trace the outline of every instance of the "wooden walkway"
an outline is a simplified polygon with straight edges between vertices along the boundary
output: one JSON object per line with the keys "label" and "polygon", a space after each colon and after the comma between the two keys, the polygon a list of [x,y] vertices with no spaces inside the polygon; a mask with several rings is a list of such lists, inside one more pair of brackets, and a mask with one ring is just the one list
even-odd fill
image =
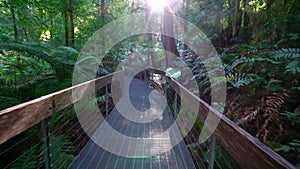
{"label": "wooden walkway", "polygon": [[[103,122],[103,118],[94,118],[94,122],[98,125],[91,124],[93,128],[97,128],[95,137],[97,144],[90,140],[68,168],[116,168],[139,168],[167,168],[171,169],[176,168],[180,169],[191,168],[196,168],[184,142],[180,142],[176,147],[170,146],[182,139],[182,137],[169,109],[167,108],[156,109],[153,105],[163,103],[162,99],[163,95],[159,96],[158,92],[148,87],[146,83],[135,79],[131,85],[128,96],[136,109],[149,111],[145,113],[136,113],[127,107],[128,103],[122,103],[122,100],[117,103],[116,107],[120,106],[124,108],[118,110],[128,110],[126,116],[134,118],[124,118],[124,111],[119,112],[115,108]],[[111,74],[79,84],[63,90],[8,108],[0,111],[0,145],[4,143],[33,126],[40,127],[39,123],[43,122],[43,139],[40,143],[47,147],[47,151],[43,152],[45,158],[35,157],[44,162],[45,168],[50,168],[55,163],[51,154],[56,146],[51,146],[50,141],[51,136],[48,129],[48,124],[46,119],[66,108],[77,103],[82,100],[93,99],[90,90],[99,90],[105,88],[112,84],[113,80],[122,80],[126,74],[126,70],[121,70]],[[284,168],[295,169],[296,167],[231,121],[216,110],[203,100],[192,93],[181,84],[175,80],[167,77],[166,82],[174,91],[178,95],[183,99],[185,105],[198,115],[197,120],[206,121],[209,112],[214,116],[221,119],[214,133],[217,142],[241,168],[261,169],[262,168]],[[117,139],[114,133],[121,133],[129,138],[138,140],[126,145],[124,141],[129,139]],[[13,149],[23,145],[27,138],[7,148],[5,151],[13,152]],[[165,72],[151,68],[144,72],[149,75],[149,71],[165,76]],[[100,138],[109,148],[102,149],[98,142]],[[92,111],[82,111],[90,120],[95,116],[89,116]],[[55,131],[65,132],[61,126],[56,126]],[[112,126],[117,132],[111,132],[105,129]],[[129,155],[120,155],[120,152],[126,152],[130,152]],[[167,129],[171,124],[176,126],[171,130]],[[148,123],[144,122],[136,122],[140,120],[152,121]],[[196,162],[206,159],[199,157]],[[198,154],[201,156],[201,152],[194,152]],[[115,151],[104,151],[113,149]],[[157,97],[150,97],[154,94]],[[199,103],[199,107],[195,106]],[[92,137],[94,141],[94,135]]]}
{"label": "wooden walkway", "polygon": [[[106,123],[104,123],[97,129],[98,133],[101,132],[101,138],[111,145],[108,146],[115,147],[115,143],[123,145],[124,141],[117,140],[112,133],[104,130],[109,125],[121,134],[134,138],[138,138],[141,144],[137,144],[134,149],[133,155],[127,156],[120,156],[105,150],[91,140],[86,145],[70,166],[69,169],[82,169],[89,168],[93,169],[97,168],[102,169],[153,169],[194,169],[195,167],[192,159],[188,151],[186,144],[182,141],[173,148],[172,143],[182,139],[178,128],[170,130],[166,130],[174,123],[174,119],[168,107],[163,110],[150,110],[150,103],[153,104],[149,98],[150,93],[157,95],[157,100],[153,99],[158,105],[160,101],[159,97],[161,94],[151,88],[143,81],[135,79],[130,83],[129,97],[133,105],[136,109],[141,111],[148,110],[147,114],[132,116],[138,118],[147,118],[156,119],[148,123],[140,123],[129,120],[122,115],[115,107],[106,119]],[[133,151],[129,147],[123,146],[119,151]],[[154,138],[158,140],[154,142],[148,138]],[[142,152],[150,152],[155,155],[150,155]],[[161,134],[165,131],[169,131],[163,135]],[[126,79],[124,83],[128,83]]]}

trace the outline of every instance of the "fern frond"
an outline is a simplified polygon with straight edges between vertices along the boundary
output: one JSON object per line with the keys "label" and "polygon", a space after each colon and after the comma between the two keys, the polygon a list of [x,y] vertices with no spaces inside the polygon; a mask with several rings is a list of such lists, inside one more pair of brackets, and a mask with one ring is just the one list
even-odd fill
{"label": "fern frond", "polygon": [[300,113],[298,112],[293,112],[285,111],[283,112],[279,112],[279,115],[283,116],[287,119],[293,124],[296,123],[300,123]]}
{"label": "fern frond", "polygon": [[239,125],[251,120],[253,120],[257,115],[259,111],[260,110],[255,110],[253,111],[252,111],[245,115],[237,119],[236,123]]}
{"label": "fern frond", "polygon": [[58,79],[62,80],[66,77],[70,77],[73,69],[73,67],[78,56],[79,52],[72,48],[68,47],[60,47],[56,49],[49,47],[43,46],[33,42],[33,43],[20,44],[18,43],[0,43],[0,49],[4,50],[22,52],[28,53],[30,57],[34,57],[43,60],[49,64],[53,70],[55,70]]}
{"label": "fern frond", "polygon": [[72,143],[65,138],[65,137],[61,135],[59,136],[54,136],[50,137],[50,142],[51,146],[50,149],[52,155],[51,158],[53,166],[53,168],[68,168],[68,167],[71,163],[75,157],[72,153],[74,147],[71,146]]}
{"label": "fern frond", "polygon": [[274,52],[274,57],[277,59],[299,59],[300,57],[300,48],[285,48],[287,49],[282,49]]}
{"label": "fern frond", "polygon": [[230,85],[234,88],[239,88],[247,85],[251,83],[251,80],[246,74],[242,73],[236,73],[234,74],[228,74],[226,77],[226,81],[229,82]]}
{"label": "fern frond", "polygon": [[296,60],[291,62],[284,68],[286,69],[285,73],[289,73],[296,74],[300,73],[300,61]]}
{"label": "fern frond", "polygon": [[35,146],[28,151],[24,153],[20,156],[18,157],[16,161],[11,167],[11,169],[32,169],[41,168],[39,167],[43,165],[43,157],[41,153],[40,152],[40,145],[36,145],[38,146]]}
{"label": "fern frond", "polygon": [[54,64],[54,61],[52,57],[50,57],[49,49],[48,49],[44,47],[39,46],[36,44],[31,46],[29,45],[14,43],[0,43],[0,49],[9,50],[13,50],[21,52],[26,52],[33,55],[38,57],[44,60],[50,64]]}
{"label": "fern frond", "polygon": [[270,114],[276,112],[277,112],[284,102],[285,97],[286,97],[288,96],[284,93],[273,93],[272,95],[265,98],[263,98],[262,105],[263,106],[262,111],[267,113]]}
{"label": "fern frond", "polygon": [[[281,63],[273,59],[272,61],[272,59],[261,56],[256,56],[258,57],[251,57],[253,58],[246,57],[242,57],[238,59],[237,59],[230,65],[231,66],[227,65],[227,69],[230,70],[234,70],[238,68],[239,67],[243,67],[247,66],[251,68],[256,62],[265,62],[273,64],[276,64],[274,65]],[[240,71],[240,68],[239,69]]]}

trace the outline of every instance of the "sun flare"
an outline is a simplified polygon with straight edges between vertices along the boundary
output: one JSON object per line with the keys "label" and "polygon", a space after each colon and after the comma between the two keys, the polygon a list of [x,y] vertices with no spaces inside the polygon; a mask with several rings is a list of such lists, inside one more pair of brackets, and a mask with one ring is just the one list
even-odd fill
{"label": "sun flare", "polygon": [[166,6],[168,6],[169,0],[147,0],[147,4],[150,6],[152,11],[163,11]]}

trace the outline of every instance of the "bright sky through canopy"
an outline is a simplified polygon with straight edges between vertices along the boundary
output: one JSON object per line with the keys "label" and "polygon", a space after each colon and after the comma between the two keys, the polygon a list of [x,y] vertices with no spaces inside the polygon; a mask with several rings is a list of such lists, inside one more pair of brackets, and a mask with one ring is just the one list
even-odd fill
{"label": "bright sky through canopy", "polygon": [[168,4],[169,0],[147,0],[148,5],[150,6],[152,11],[163,11],[164,9],[164,7],[168,6]]}

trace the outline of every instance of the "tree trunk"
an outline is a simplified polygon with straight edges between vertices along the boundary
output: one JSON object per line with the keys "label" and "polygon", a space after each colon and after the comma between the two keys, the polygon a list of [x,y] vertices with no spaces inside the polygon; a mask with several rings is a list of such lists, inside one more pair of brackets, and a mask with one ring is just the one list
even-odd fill
{"label": "tree trunk", "polygon": [[[266,10],[269,10],[274,2],[276,1],[274,0],[266,0]],[[286,4],[286,0],[284,0],[284,4]]]}
{"label": "tree trunk", "polygon": [[71,30],[70,31],[71,33],[70,46],[74,48],[75,46],[75,34],[74,25],[73,10],[73,4],[72,0],[67,1],[70,3],[68,3],[69,9],[68,8],[69,13],[70,27]]}
{"label": "tree trunk", "polygon": [[233,24],[232,27],[232,34],[233,38],[235,36],[237,32],[237,28],[239,17],[239,10],[240,0],[235,0],[234,9],[233,23],[231,24]]}
{"label": "tree trunk", "polygon": [[[105,13],[106,15],[105,6],[105,0],[101,0],[101,5],[100,3],[101,7],[100,11],[101,13],[101,23],[102,21],[101,25],[102,27],[105,23]],[[101,48],[100,53],[101,51],[100,55],[104,57],[105,55],[105,46],[106,46],[105,42],[103,38],[101,38],[101,43],[100,41],[101,45]]]}
{"label": "tree trunk", "polygon": [[242,16],[241,25],[241,29],[244,30],[245,24],[246,9],[246,0],[242,0],[243,4],[242,3],[243,7]]}
{"label": "tree trunk", "polygon": [[187,49],[187,45],[186,44],[188,41],[188,36],[186,36],[188,28],[187,27],[188,22],[187,24],[188,11],[189,13],[190,0],[185,0],[187,1],[183,1],[183,10],[185,15],[183,28],[184,42],[184,46],[182,47],[186,50]]}
{"label": "tree trunk", "polygon": [[177,49],[175,38],[172,37],[174,37],[173,24],[173,16],[171,17],[169,16],[174,15],[172,11],[172,6],[174,5],[175,1],[176,0],[171,0],[169,7],[165,7],[164,12],[165,13],[164,18],[163,36],[162,37],[164,48],[166,52],[165,51],[166,59],[166,65],[167,67],[171,66],[172,62],[175,60],[174,55],[178,57],[179,57],[179,53]]}
{"label": "tree trunk", "polygon": [[65,34],[65,45],[68,46],[69,46],[69,33],[68,18],[68,10],[67,3],[64,3],[64,7],[63,12],[64,20]]}
{"label": "tree trunk", "polygon": [[[155,62],[153,47],[154,47],[153,36],[151,33],[147,33],[144,37],[144,41],[146,42],[147,46],[147,50],[148,64],[154,66],[152,65],[156,65]],[[145,18],[148,24],[150,25],[153,24],[149,22],[151,22],[151,16],[150,11],[151,13],[151,8],[147,2],[146,0],[146,4],[145,8],[146,14]],[[146,28],[148,32],[150,32],[149,26]]]}
{"label": "tree trunk", "polygon": [[18,42],[19,41],[19,37],[18,33],[17,24],[16,16],[15,9],[13,5],[10,5],[10,9],[12,16],[13,23],[14,33],[15,42]]}
{"label": "tree trunk", "polygon": [[102,22],[104,20],[105,12],[105,0],[101,0],[101,12]]}

